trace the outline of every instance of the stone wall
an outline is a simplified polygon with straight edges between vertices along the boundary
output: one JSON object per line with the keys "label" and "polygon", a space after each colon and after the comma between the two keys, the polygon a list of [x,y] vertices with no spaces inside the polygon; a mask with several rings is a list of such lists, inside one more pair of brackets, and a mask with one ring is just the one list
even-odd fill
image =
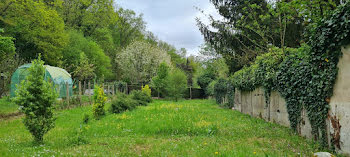
{"label": "stone wall", "polygon": [[[338,64],[339,71],[334,89],[334,94],[330,101],[330,109],[327,121],[327,127],[329,143],[335,146],[337,151],[346,155],[350,155],[350,46],[342,49],[343,55]],[[235,95],[235,109],[243,113],[256,117],[262,118],[268,121],[277,123],[289,127],[290,125],[285,101],[278,92],[272,91],[270,98],[270,103],[266,105],[264,91],[261,87],[255,90],[250,92],[236,90]],[[312,138],[311,131],[311,126],[304,109],[302,112],[302,121],[298,128],[299,134],[308,138]]]}

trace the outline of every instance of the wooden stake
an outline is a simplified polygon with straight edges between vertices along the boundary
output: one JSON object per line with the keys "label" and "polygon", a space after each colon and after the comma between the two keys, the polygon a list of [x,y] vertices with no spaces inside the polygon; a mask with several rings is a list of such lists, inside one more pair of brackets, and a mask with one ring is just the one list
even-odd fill
{"label": "wooden stake", "polygon": [[90,102],[90,106],[92,103],[91,97],[90,86],[90,81],[88,81],[88,94]]}
{"label": "wooden stake", "polygon": [[82,106],[82,90],[81,92],[82,88],[81,85],[81,81],[79,81],[79,98],[80,106]]}
{"label": "wooden stake", "polygon": [[115,87],[113,86],[115,86],[113,82],[112,87],[112,95],[115,95]]}
{"label": "wooden stake", "polygon": [[86,81],[84,81],[83,89],[83,93],[85,96],[86,86]]}
{"label": "wooden stake", "polygon": [[192,86],[190,86],[190,101],[192,98]]}
{"label": "wooden stake", "polygon": [[69,105],[69,98],[70,100],[69,91],[69,85],[67,81],[66,84],[66,99],[68,107]]}

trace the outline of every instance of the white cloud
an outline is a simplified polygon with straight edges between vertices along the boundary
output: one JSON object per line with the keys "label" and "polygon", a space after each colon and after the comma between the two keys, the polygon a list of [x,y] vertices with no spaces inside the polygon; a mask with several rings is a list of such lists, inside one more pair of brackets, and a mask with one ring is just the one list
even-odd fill
{"label": "white cloud", "polygon": [[183,47],[187,49],[190,54],[194,55],[198,54],[198,50],[200,45],[204,43],[203,38],[196,24],[195,18],[200,17],[205,23],[209,22],[206,17],[201,14],[195,7],[199,7],[207,14],[215,15],[213,17],[218,18],[219,16],[214,7],[208,0],[164,0],[118,0],[116,3],[124,8],[131,9],[138,13],[138,14],[143,13],[144,15],[144,19],[147,23],[147,28],[161,39],[173,45],[179,49]]}

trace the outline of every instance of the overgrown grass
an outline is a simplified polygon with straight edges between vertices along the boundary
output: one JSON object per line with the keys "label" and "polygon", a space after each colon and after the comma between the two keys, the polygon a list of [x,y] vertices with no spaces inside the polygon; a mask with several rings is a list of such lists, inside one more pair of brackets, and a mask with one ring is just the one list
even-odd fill
{"label": "overgrown grass", "polygon": [[287,128],[245,115],[235,111],[219,108],[214,101],[208,100],[192,100],[175,102],[158,100],[145,107],[138,107],[138,109],[120,114],[108,114],[99,121],[93,120],[91,117],[88,124],[83,124],[83,120],[84,114],[89,113],[91,116],[91,107],[81,107],[56,113],[58,118],[56,122],[56,127],[47,134],[44,138],[44,144],[38,145],[32,143],[32,138],[19,119],[8,121],[0,121],[0,156],[109,156],[136,156],[140,155],[147,156],[263,156],[267,155],[272,156],[310,156],[312,152],[318,151],[318,145],[294,134]]}
{"label": "overgrown grass", "polygon": [[3,115],[16,112],[18,111],[18,106],[9,99],[11,98],[5,97],[3,98],[1,98],[0,101],[0,115]]}
{"label": "overgrown grass", "polygon": [[[10,114],[17,113],[19,108],[10,98],[6,97],[0,99],[0,116],[2,115],[4,116]],[[60,110],[64,109],[69,108],[75,107],[80,105],[79,101],[78,100],[76,95],[75,97],[70,100],[70,105],[67,104],[65,100],[57,101],[56,108]],[[90,101],[89,96],[82,96],[82,104],[85,105],[89,103]]]}

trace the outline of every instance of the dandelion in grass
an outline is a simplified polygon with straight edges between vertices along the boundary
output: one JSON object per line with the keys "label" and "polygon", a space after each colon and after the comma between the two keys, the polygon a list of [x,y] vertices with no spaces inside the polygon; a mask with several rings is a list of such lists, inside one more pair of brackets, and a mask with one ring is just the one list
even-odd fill
{"label": "dandelion in grass", "polygon": [[219,153],[220,152],[215,152],[215,155],[218,155]]}

